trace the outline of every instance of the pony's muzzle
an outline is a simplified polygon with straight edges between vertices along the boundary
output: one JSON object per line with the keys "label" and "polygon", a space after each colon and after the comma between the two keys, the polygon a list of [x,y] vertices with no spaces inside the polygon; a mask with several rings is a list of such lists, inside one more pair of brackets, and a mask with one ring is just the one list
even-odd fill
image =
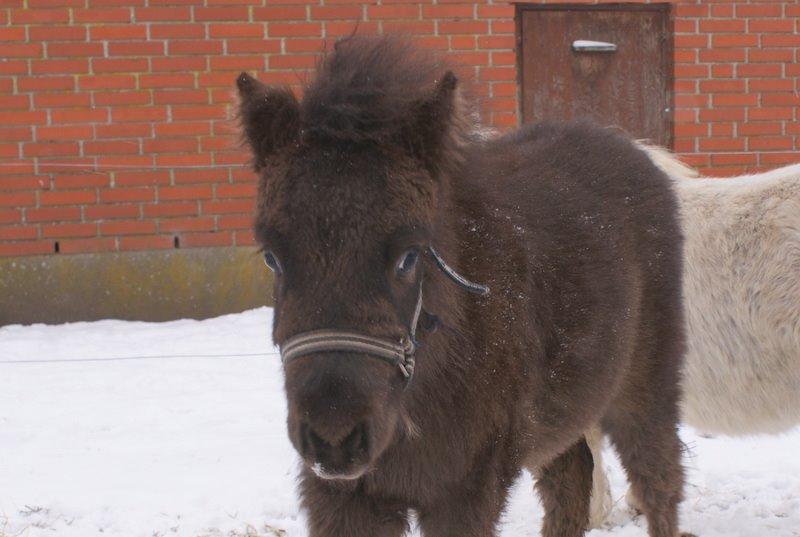
{"label": "pony's muzzle", "polygon": [[312,469],[317,476],[324,479],[356,479],[363,474],[370,457],[369,452],[370,443],[367,423],[362,421],[355,426],[349,433],[338,441],[332,442],[323,437],[308,423],[302,423],[300,428],[301,454],[306,461],[310,464]]}

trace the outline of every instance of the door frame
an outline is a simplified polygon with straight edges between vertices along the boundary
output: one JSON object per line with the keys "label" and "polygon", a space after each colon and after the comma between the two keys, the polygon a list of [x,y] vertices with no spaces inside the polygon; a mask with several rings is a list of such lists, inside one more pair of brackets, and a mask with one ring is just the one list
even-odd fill
{"label": "door frame", "polygon": [[669,112],[665,115],[663,129],[666,134],[666,147],[672,150],[674,142],[675,91],[674,60],[674,17],[672,4],[664,2],[648,4],[631,3],[587,4],[539,4],[515,3],[515,35],[517,102],[516,109],[518,126],[523,125],[523,94],[524,90],[522,81],[524,61],[523,54],[523,15],[525,11],[652,11],[664,13],[665,52],[662,62],[662,69],[665,74],[666,96],[665,100],[669,108]]}

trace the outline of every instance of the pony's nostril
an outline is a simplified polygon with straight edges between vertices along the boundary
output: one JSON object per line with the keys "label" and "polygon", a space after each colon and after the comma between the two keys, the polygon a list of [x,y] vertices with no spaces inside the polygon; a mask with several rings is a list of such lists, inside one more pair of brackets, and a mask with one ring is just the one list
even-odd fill
{"label": "pony's nostril", "polygon": [[353,456],[365,453],[368,451],[369,445],[366,424],[362,422],[356,426],[346,438],[342,441],[342,449],[348,452]]}
{"label": "pony's nostril", "polygon": [[312,428],[305,424],[304,423],[301,438],[302,436],[303,451],[307,453],[310,451],[314,454],[318,455],[323,451],[331,447],[329,443],[317,434]]}

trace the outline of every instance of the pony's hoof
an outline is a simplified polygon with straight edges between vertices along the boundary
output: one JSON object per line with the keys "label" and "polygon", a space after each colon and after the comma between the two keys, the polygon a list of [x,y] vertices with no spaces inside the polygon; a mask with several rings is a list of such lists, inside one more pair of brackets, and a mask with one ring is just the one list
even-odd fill
{"label": "pony's hoof", "polygon": [[686,532],[683,532],[679,534],[679,537],[698,537],[694,534]]}

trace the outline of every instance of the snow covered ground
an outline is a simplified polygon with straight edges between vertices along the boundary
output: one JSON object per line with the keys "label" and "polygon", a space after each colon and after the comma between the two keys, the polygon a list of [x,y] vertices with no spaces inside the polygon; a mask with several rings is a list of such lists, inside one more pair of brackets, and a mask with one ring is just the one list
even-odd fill
{"label": "snow covered ground", "polygon": [[[296,459],[285,434],[285,408],[278,354],[270,343],[271,310],[264,308],[210,320],[155,323],[108,321],[50,326],[11,326],[0,328],[0,537],[77,536],[103,535],[162,537],[173,536],[305,536],[295,494]],[[800,431],[785,436],[744,439],[705,439],[687,429],[682,434],[690,447],[688,498],[682,509],[683,527],[703,537],[800,537]],[[538,536],[541,511],[526,475],[518,483],[502,525],[503,537]],[[620,499],[607,528],[591,531],[590,536],[645,536],[643,519],[632,517]],[[619,499],[626,489],[621,470],[610,455],[613,493]]]}

